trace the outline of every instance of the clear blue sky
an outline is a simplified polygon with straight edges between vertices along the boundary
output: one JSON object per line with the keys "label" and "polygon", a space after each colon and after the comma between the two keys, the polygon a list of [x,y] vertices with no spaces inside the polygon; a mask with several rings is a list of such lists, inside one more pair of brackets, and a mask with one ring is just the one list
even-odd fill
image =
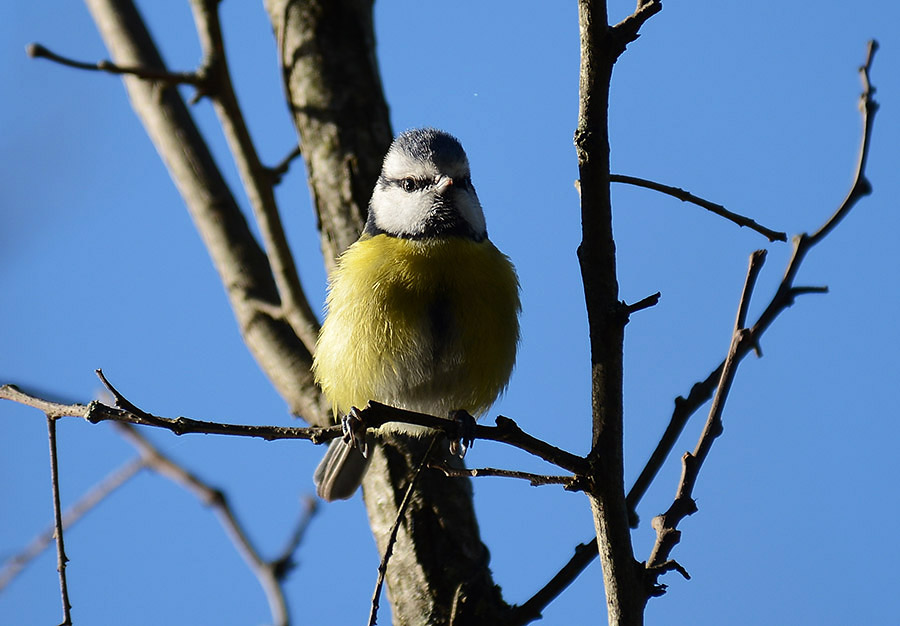
{"label": "clear blue sky", "polygon": [[[803,297],[774,324],[762,343],[764,358],[744,361],[725,411],[725,426],[696,487],[699,512],[682,523],[683,539],[673,554],[694,577],[689,583],[669,574],[670,593],[649,603],[650,624],[897,624],[898,424],[898,261],[900,10],[888,0],[819,3],[667,3],[616,66],[611,107],[613,169],[685,188],[790,234],[816,229],[849,188],[859,140],[858,68],[867,38],[881,40],[873,72],[879,103],[869,174],[875,190],[807,260],[797,283],[829,286],[830,294]],[[29,41],[86,61],[108,57],[85,8],[77,2],[4,2],[0,8],[0,155],[0,380],[42,389],[70,401],[90,401],[101,389],[92,371],[99,366],[132,401],[158,414],[257,424],[291,424],[289,414],[242,344],[218,279],[173,185],[130,107],[119,78],[67,69],[24,55]],[[523,342],[509,392],[492,411],[513,417],[528,431],[575,452],[586,452],[590,434],[587,333],[575,248],[580,238],[573,131],[576,125],[578,49],[575,2],[381,3],[376,8],[378,48],[395,131],[428,124],[455,133],[467,149],[492,238],[518,266],[523,289]],[[789,249],[696,208],[645,190],[613,189],[621,297],[632,302],[660,290],[661,305],[633,317],[626,334],[626,473],[633,481],[668,419],[674,398],[709,373],[725,353],[749,253],[761,246],[770,250],[751,313],[758,312],[781,277]],[[147,472],[117,493],[66,534],[73,617],[78,624],[263,624],[270,618],[263,594],[210,512],[178,486]],[[292,528],[322,449],[305,444],[149,433],[161,448],[214,485],[224,488],[264,556],[276,555]],[[487,477],[476,481],[476,506],[496,577],[510,603],[525,601],[593,532],[584,496]],[[363,624],[376,576],[378,557],[359,498],[325,507],[313,522],[287,587],[297,624]],[[264,159],[274,164],[296,140],[282,96],[272,35],[260,2],[222,3],[226,39],[239,96]],[[0,559],[15,553],[51,520],[46,424],[38,411],[1,403],[0,419]],[[109,428],[66,419],[58,425],[63,504],[70,504],[135,452]],[[317,308],[324,298],[324,275],[302,167],[295,167],[277,193],[307,291]],[[0,624],[50,624],[61,617],[53,550],[36,560],[0,597]],[[147,18],[172,69],[192,69],[201,57],[186,1],[143,2]],[[545,624],[602,623],[606,615],[597,563],[545,612]],[[699,416],[639,509],[643,523],[633,536],[638,559],[647,558],[653,538],[648,521],[671,503],[682,452],[694,446]],[[553,470],[495,444],[479,441],[468,457],[470,465]],[[193,108],[235,190],[239,185],[208,102]],[[626,16],[633,4],[612,2],[614,20]]]}

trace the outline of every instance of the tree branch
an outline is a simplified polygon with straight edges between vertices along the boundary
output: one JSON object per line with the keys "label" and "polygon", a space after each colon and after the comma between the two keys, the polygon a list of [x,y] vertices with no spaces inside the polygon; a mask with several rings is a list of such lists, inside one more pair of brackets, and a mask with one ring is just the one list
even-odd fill
{"label": "tree branch", "polygon": [[274,192],[274,180],[269,169],[262,165],[236,97],[227,62],[218,11],[219,0],[191,0],[191,5],[204,54],[203,73],[209,80],[210,88],[209,94],[233,156],[256,219],[281,301],[281,312],[310,354],[314,353],[319,325],[306,297],[284,232]]}
{"label": "tree branch", "polygon": [[624,183],[657,191],[674,197],[684,202],[693,203],[729,220],[741,227],[747,227],[765,236],[771,241],[787,241],[786,233],[772,230],[760,225],[751,219],[729,211],[723,206],[696,196],[680,188],[665,185],[641,178],[616,174],[610,174],[610,182]]}
{"label": "tree branch", "polygon": [[[861,197],[870,192],[871,187],[866,178],[865,169],[872,132],[872,125],[878,105],[871,99],[875,89],[870,85],[868,76],[877,42],[871,40],[867,46],[866,60],[860,71],[863,78],[863,91],[861,105],[863,126],[855,175],[848,194],[833,215],[811,236],[803,234],[793,238],[793,250],[781,282],[771,300],[749,331],[752,339],[742,346],[736,358],[740,361],[751,350],[758,350],[762,336],[777,317],[794,303],[796,296],[809,293],[827,293],[826,287],[795,287],[793,283],[807,252],[824,238],[842,220]],[[704,380],[694,384],[687,398],[679,396],[675,401],[675,407],[669,423],[659,443],[629,493],[628,500],[629,509],[633,511],[670,453],[689,418],[711,397],[724,366],[724,360]]]}
{"label": "tree branch", "polygon": [[[225,287],[245,342],[264,371],[294,412],[313,424],[323,425],[331,422],[330,412],[313,381],[310,370],[311,354],[287,323],[271,315],[259,302],[279,306],[280,298],[267,258],[255,240],[240,209],[179,94],[154,83],[127,76],[124,81],[133,105],[183,197]],[[153,41],[131,0],[86,0],[100,32],[116,64],[165,71],[165,67]]]}
{"label": "tree branch", "polygon": [[614,27],[609,27],[606,3],[601,0],[579,0],[579,15],[581,51],[578,124],[575,134],[581,201],[582,239],[578,249],[590,334],[591,377],[593,426],[588,493],[590,498],[603,573],[609,624],[617,626],[642,624],[646,599],[641,586],[640,571],[633,552],[624,492],[622,371],[624,326],[627,322],[627,308],[619,302],[610,192],[610,172],[608,120],[609,91],[613,65],[628,43],[634,40],[641,25],[662,7],[658,2],[640,4],[633,15]]}
{"label": "tree branch", "polygon": [[[177,435],[192,433],[213,434],[261,438],[268,441],[284,439],[306,439],[318,444],[329,441],[342,435],[340,426],[323,427],[283,427],[229,424],[197,420],[185,417],[169,418],[153,415],[138,408],[126,400],[128,408],[111,407],[95,400],[87,405],[79,404],[64,405],[39,398],[29,394],[12,385],[7,384],[0,386],[0,398],[38,409],[55,418],[68,417],[79,417],[91,423],[98,423],[104,421],[157,427],[166,429]],[[112,391],[119,398],[123,398],[117,391]],[[108,388],[115,389],[106,381]]]}
{"label": "tree branch", "polygon": [[289,626],[291,620],[281,583],[284,572],[277,566],[278,561],[268,562],[262,559],[228,502],[224,492],[209,485],[165,455],[131,425],[126,423],[116,423],[115,426],[126,439],[138,449],[147,466],[185,488],[207,506],[211,507],[237,550],[256,577],[265,592],[275,626]]}
{"label": "tree branch", "polygon": [[[686,398],[679,396],[675,401],[675,408],[665,432],[653,453],[626,497],[630,520],[637,525],[635,509],[670,453],[688,420],[712,396],[725,365],[723,360],[706,379],[695,384]],[[877,42],[869,41],[867,48],[866,60],[860,70],[863,81],[861,112],[863,116],[863,129],[856,172],[850,192],[837,210],[817,232],[816,243],[836,225],[835,219],[842,219],[859,198],[859,193],[867,187],[858,181],[865,180],[865,167],[872,131],[872,124],[877,105],[872,99],[874,88],[868,83],[873,54],[877,49]],[[795,296],[805,293],[826,293],[827,287],[793,287],[793,281],[804,255],[797,252],[802,240],[805,251],[810,248],[809,237],[794,239],[794,252],[788,264],[783,280],[769,304],[749,331],[750,339],[739,347],[738,359],[742,359],[749,351],[758,349],[760,339],[773,321],[793,303]],[[530,617],[510,623],[523,624],[536,619],[542,609],[582,572],[597,555],[595,538],[579,546],[590,546],[593,550],[577,551],[570,560],[537,595],[523,605],[534,607],[527,613]],[[544,592],[549,586],[552,592]]]}
{"label": "tree branch", "polygon": [[171,72],[154,68],[134,66],[121,66],[106,60],[102,60],[95,63],[90,63],[74,60],[55,53],[40,44],[33,43],[26,46],[26,53],[33,58],[44,58],[68,67],[91,71],[99,71],[111,74],[133,76],[147,80],[158,81],[171,85],[188,84],[202,89],[206,80],[204,76],[196,72]]}
{"label": "tree branch", "polygon": [[657,539],[646,565],[649,584],[655,596],[664,592],[665,586],[658,584],[658,577],[667,571],[679,568],[667,567],[671,551],[680,540],[681,533],[676,528],[683,518],[696,512],[697,507],[692,495],[701,468],[708,455],[714,440],[723,433],[722,416],[726,400],[735,376],[739,362],[738,354],[741,346],[749,344],[752,338],[745,326],[747,313],[753,289],[766,255],[765,250],[757,250],[751,255],[747,275],[741,296],[730,346],[706,423],[694,451],[682,457],[683,470],[674,502],[665,513],[653,519],[652,525],[657,533]]}
{"label": "tree branch", "polygon": [[580,478],[573,476],[550,476],[521,471],[492,468],[455,468],[444,463],[428,465],[430,468],[440,471],[447,477],[501,477],[527,480],[532,486],[561,485],[568,491],[584,490]]}
{"label": "tree branch", "polygon": [[66,573],[66,566],[68,559],[65,553],[63,531],[63,525],[60,501],[59,478],[56,436],[56,418],[48,414],[46,417],[48,429],[52,493],[54,516],[54,523],[57,553],[57,568],[59,576],[60,591],[63,610],[63,621],[60,626],[68,626],[72,625],[71,610],[71,605],[69,600]]}
{"label": "tree branch", "polygon": [[358,238],[365,220],[369,199],[381,168],[381,162],[393,138],[387,106],[376,61],[371,0],[265,0],[265,5],[277,37],[285,91],[306,161],[307,175],[319,224],[325,267],[330,273],[337,257]]}

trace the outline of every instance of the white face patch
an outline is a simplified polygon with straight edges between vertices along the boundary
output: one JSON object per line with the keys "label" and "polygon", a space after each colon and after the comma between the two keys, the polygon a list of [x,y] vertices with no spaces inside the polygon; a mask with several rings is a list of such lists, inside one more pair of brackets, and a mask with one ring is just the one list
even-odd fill
{"label": "white face patch", "polygon": [[437,150],[442,146],[435,142],[435,151],[425,151],[419,143],[408,147],[403,140],[414,133],[434,133],[438,131],[409,131],[396,140],[384,160],[381,179],[375,189],[370,206],[375,225],[381,231],[400,236],[420,236],[427,233],[438,212],[453,212],[455,220],[464,222],[475,237],[484,237],[486,230],[482,207],[470,182],[468,161],[456,142],[458,153]]}

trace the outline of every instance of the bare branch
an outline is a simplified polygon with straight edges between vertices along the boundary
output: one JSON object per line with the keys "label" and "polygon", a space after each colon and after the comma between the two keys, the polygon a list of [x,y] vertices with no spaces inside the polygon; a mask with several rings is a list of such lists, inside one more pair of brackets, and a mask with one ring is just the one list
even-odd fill
{"label": "bare branch", "polygon": [[771,241],[787,241],[786,233],[772,230],[760,225],[751,219],[729,211],[723,206],[696,196],[680,188],[665,185],[652,181],[635,177],[616,174],[610,174],[610,182],[624,183],[657,191],[674,197],[684,202],[693,203],[729,220],[741,227],[747,227],[765,236]]}
{"label": "bare branch", "polygon": [[[551,445],[526,433],[511,419],[499,415],[496,419],[496,426],[476,425],[474,435],[476,439],[481,439],[502,442],[530,453],[575,474],[584,474],[589,468],[584,458]],[[377,428],[390,422],[398,422],[431,428],[442,431],[452,440],[459,440],[459,422],[453,420],[410,411],[371,401],[359,414],[367,428]]]}
{"label": "bare branch", "polygon": [[581,490],[584,488],[579,486],[580,478],[573,476],[550,476],[521,471],[498,469],[489,467],[468,469],[451,467],[445,463],[439,464],[430,464],[429,468],[441,471],[446,477],[500,477],[521,479],[529,481],[532,486],[557,485],[563,485],[565,489],[571,491]]}
{"label": "bare branch", "polygon": [[[857,167],[850,191],[838,209],[813,236],[801,235],[794,238],[792,254],[781,282],[768,305],[749,331],[750,337],[740,350],[737,359],[741,361],[751,349],[759,352],[760,340],[765,332],[778,316],[793,304],[796,296],[809,293],[827,293],[827,287],[795,287],[793,283],[807,252],[824,238],[849,211],[870,186],[865,175],[865,168],[872,132],[872,126],[877,105],[871,98],[875,90],[869,83],[869,72],[874,52],[877,48],[877,42],[869,41],[867,48],[866,60],[861,69],[864,89],[862,96],[861,111],[863,123]],[[687,398],[679,397],[675,399],[675,408],[663,436],[628,495],[628,505],[635,520],[634,510],[671,451],[689,418],[711,397],[724,366],[724,360],[703,380],[693,385]]]}
{"label": "bare branch", "polygon": [[[670,453],[688,420],[711,396],[726,364],[722,361],[706,379],[695,384],[687,397],[678,397],[675,401],[675,408],[665,432],[653,453],[626,497],[632,527],[638,525],[635,509]],[[781,284],[769,304],[754,325],[749,329],[748,338],[738,349],[738,359],[742,359],[750,351],[758,348],[761,337],[776,318],[793,303],[795,296],[805,293],[826,293],[827,287],[793,287],[793,281],[804,255],[797,252],[801,245],[807,250],[810,246],[809,237],[794,239],[794,251]],[[864,81],[862,111],[864,122],[856,176],[850,190],[860,187],[859,181],[865,179],[864,167],[871,137],[873,117],[878,105],[870,99],[875,88],[869,85],[868,78],[872,58],[878,42],[872,41],[868,44],[866,61],[861,70]],[[565,586],[572,582],[590,563],[597,555],[596,537],[580,546],[590,546],[589,550],[576,554],[548,585]],[[838,210],[817,233],[816,244],[830,229],[825,229],[838,215],[842,219],[851,206],[859,199],[851,192]],[[541,609],[556,596],[551,595],[531,605],[537,596],[521,606],[535,606],[529,613],[533,617],[510,623],[523,624],[538,618]]]}
{"label": "bare branch", "polygon": [[268,169],[262,165],[236,97],[227,62],[218,11],[219,0],[191,0],[191,5],[204,54],[204,73],[210,81],[209,94],[235,161],[256,218],[281,301],[282,314],[310,353],[314,353],[319,324],[302,288],[297,270],[283,228],[274,192],[274,179]]}
{"label": "bare branch", "polygon": [[258,437],[269,441],[283,439],[303,439],[318,443],[324,443],[342,435],[340,426],[333,426],[325,428],[315,427],[282,427],[230,424],[197,420],[185,417],[171,418],[160,417],[146,412],[125,401],[134,410],[112,407],[96,401],[87,405],[79,404],[66,405],[52,402],[39,398],[22,391],[15,386],[7,384],[0,387],[0,399],[4,399],[35,408],[55,417],[79,417],[93,423],[108,421],[165,428],[177,435],[192,433],[213,434],[248,437]]}
{"label": "bare branch", "polygon": [[655,595],[663,593],[665,588],[657,584],[658,577],[672,569],[665,567],[672,549],[680,540],[681,533],[677,529],[678,524],[685,516],[693,514],[697,508],[692,496],[699,473],[715,439],[723,432],[722,419],[725,403],[740,361],[739,354],[742,345],[748,345],[752,340],[751,333],[745,328],[747,314],[753,289],[766,255],[765,251],[757,250],[751,255],[747,275],[739,304],[730,346],[706,423],[694,451],[682,456],[683,470],[674,502],[665,513],[653,519],[652,525],[657,533],[657,538],[646,566],[648,582]]}
{"label": "bare branch", "polygon": [[[311,424],[325,425],[331,422],[330,410],[314,383],[310,370],[312,355],[289,324],[257,306],[260,301],[276,306],[280,304],[280,296],[266,256],[257,243],[232,193],[177,90],[161,88],[152,82],[126,76],[124,80],[131,102],[168,169],[186,204],[225,287],[245,343],[269,378],[295,414],[301,415]],[[131,0],[85,0],[114,61],[121,66],[136,66],[165,71],[165,65],[139,13]]]}
{"label": "bare branch", "polygon": [[630,305],[624,303],[624,308],[625,314],[629,316],[634,313],[657,305],[661,297],[661,292],[656,292],[656,293],[646,297]]}
{"label": "bare branch", "polygon": [[867,163],[874,116],[878,109],[878,104],[873,98],[876,89],[870,83],[870,72],[875,52],[879,48],[876,40],[870,40],[867,44],[866,56],[863,64],[859,69],[863,90],[860,96],[860,112],[862,116],[863,128],[862,137],[853,184],[845,199],[834,213],[819,230],[809,237],[810,241],[809,246],[813,245],[826,236],[849,212],[859,199],[871,193],[872,187],[866,176],[865,169]]}
{"label": "bare branch", "polygon": [[[136,458],[126,463],[111,473],[89,491],[71,507],[64,512],[62,522],[64,530],[68,530],[88,512],[104,500],[113,492],[128,481],[147,465],[142,458]],[[0,573],[0,592],[4,589],[30,562],[44,551],[54,539],[55,529],[52,525],[47,529],[34,538],[23,550],[6,561]]]}
{"label": "bare branch", "polygon": [[581,50],[578,124],[574,137],[580,180],[582,238],[578,250],[589,327],[592,401],[592,438],[588,494],[590,499],[602,568],[609,624],[616,626],[642,623],[646,599],[639,579],[640,571],[634,558],[624,491],[623,428],[623,351],[625,316],[619,301],[609,179],[610,161],[608,118],[610,82],[614,63],[629,42],[634,40],[641,25],[662,6],[657,2],[638,7],[634,15],[613,28],[609,27],[606,2],[601,0],[580,0],[578,4]]}
{"label": "bare branch", "polygon": [[26,46],[26,53],[33,58],[44,58],[68,67],[85,70],[103,72],[118,75],[129,75],[147,80],[158,81],[171,85],[186,84],[202,88],[206,80],[202,74],[195,72],[171,72],[150,67],[130,66],[121,66],[106,60],[102,60],[95,63],[82,62],[62,56],[51,51],[41,44],[33,43]]}
{"label": "bare branch", "polygon": [[298,145],[293,148],[289,154],[285,157],[276,165],[268,169],[274,185],[278,185],[281,181],[283,177],[288,171],[293,161],[302,155],[302,148]]}
{"label": "bare branch", "polygon": [[56,418],[47,414],[48,435],[50,454],[50,462],[55,534],[57,553],[57,566],[64,619],[60,626],[67,626],[72,624],[71,613],[71,605],[69,600],[66,573],[66,566],[68,559],[65,553],[63,531],[63,525],[60,501],[59,478],[56,436]]}
{"label": "bare branch", "polygon": [[505,622],[503,626],[520,626],[542,618],[541,611],[563,592],[598,555],[596,537],[575,547],[574,555],[559,572],[543,587],[526,602],[512,609],[509,620]]}
{"label": "bare branch", "polygon": [[627,45],[639,37],[639,31],[643,24],[654,15],[662,10],[662,3],[658,0],[638,0],[635,12],[611,28],[611,39],[616,42],[616,46],[610,48],[615,52],[617,56],[624,52]]}
{"label": "bare branch", "polygon": [[188,490],[206,505],[211,507],[237,550],[260,583],[267,597],[274,624],[278,626],[290,626],[290,617],[280,578],[275,563],[268,563],[262,559],[228,502],[224,492],[209,485],[164,454],[130,424],[116,422],[115,426],[126,439],[138,449],[147,466]]}
{"label": "bare branch", "polygon": [[289,540],[277,558],[271,561],[276,577],[280,580],[284,580],[286,576],[295,566],[294,554],[302,543],[310,523],[319,511],[319,500],[310,494],[303,498],[303,507],[294,530],[291,534]]}

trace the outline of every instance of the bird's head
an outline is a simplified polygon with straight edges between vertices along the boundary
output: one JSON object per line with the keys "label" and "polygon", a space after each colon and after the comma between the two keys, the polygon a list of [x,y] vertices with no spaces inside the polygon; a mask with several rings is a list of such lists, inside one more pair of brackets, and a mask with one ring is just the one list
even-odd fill
{"label": "bird's head", "polygon": [[483,212],[471,180],[467,157],[459,141],[451,135],[439,130],[427,128],[405,131],[394,140],[384,160],[382,170],[371,198],[365,232],[371,235],[384,233],[393,236],[417,239],[433,237],[458,236],[481,240],[487,237]]}

